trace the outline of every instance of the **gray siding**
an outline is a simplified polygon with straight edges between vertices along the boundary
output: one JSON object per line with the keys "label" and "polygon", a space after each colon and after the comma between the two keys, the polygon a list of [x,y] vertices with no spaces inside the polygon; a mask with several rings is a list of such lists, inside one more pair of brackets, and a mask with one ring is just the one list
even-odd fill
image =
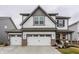
{"label": "gray siding", "polygon": [[78,38],[78,26],[77,28],[78,24],[74,24],[74,25],[69,27],[70,30],[74,31],[73,35],[72,33],[72,40],[77,40]]}
{"label": "gray siding", "polygon": [[[11,22],[10,18],[0,18],[0,41],[5,42],[3,43],[8,42],[8,37],[6,32],[4,31],[12,29],[16,29],[12,22]],[[5,26],[7,26],[7,29],[5,29]]]}
{"label": "gray siding", "polygon": [[39,9],[32,15],[37,16],[45,16],[45,14]]}
{"label": "gray siding", "polygon": [[[45,16],[45,14],[39,9],[32,15],[35,16]],[[27,16],[23,16],[23,19],[21,20],[25,20],[25,18],[29,17]]]}

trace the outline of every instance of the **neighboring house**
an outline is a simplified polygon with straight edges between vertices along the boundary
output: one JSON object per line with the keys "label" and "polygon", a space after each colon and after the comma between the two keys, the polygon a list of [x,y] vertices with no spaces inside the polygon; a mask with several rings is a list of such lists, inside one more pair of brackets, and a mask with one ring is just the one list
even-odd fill
{"label": "neighboring house", "polygon": [[14,23],[10,17],[0,17],[0,43],[8,43],[8,36],[6,32],[4,31],[9,30],[10,30],[14,29],[15,31],[16,27]]}
{"label": "neighboring house", "polygon": [[22,28],[19,30],[13,30],[7,31],[10,44],[11,45],[17,45],[30,46],[28,45],[35,46],[40,46],[49,45],[50,46],[55,45],[57,40],[64,40],[68,39],[68,35],[70,35],[71,39],[73,37],[71,35],[73,31],[70,31],[68,28],[68,22],[69,24],[68,19],[69,21],[70,17],[60,16],[58,16],[58,13],[48,13],[44,11],[46,10],[44,10],[39,6],[31,13],[23,13],[19,14],[22,15],[22,23],[20,24]]}
{"label": "neighboring house", "polygon": [[79,21],[75,22],[75,23],[70,25],[69,28],[71,30],[75,32],[72,34],[72,41],[79,41]]}

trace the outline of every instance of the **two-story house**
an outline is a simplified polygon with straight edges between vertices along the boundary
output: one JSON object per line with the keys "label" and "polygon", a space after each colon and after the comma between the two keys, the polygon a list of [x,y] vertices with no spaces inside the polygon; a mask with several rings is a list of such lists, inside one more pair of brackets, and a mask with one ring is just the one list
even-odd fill
{"label": "two-story house", "polygon": [[56,40],[61,40],[68,39],[68,37],[69,33],[72,40],[72,35],[71,35],[73,31],[70,31],[68,28],[68,22],[69,24],[68,19],[69,21],[70,17],[60,16],[58,16],[58,13],[48,13],[44,11],[46,10],[44,10],[39,6],[31,13],[20,13],[21,16],[22,14],[22,23],[20,24],[22,28],[19,30],[11,30],[7,31],[10,44],[11,45],[17,45],[30,46],[28,45],[35,46],[44,46],[48,45],[51,46],[56,44]]}

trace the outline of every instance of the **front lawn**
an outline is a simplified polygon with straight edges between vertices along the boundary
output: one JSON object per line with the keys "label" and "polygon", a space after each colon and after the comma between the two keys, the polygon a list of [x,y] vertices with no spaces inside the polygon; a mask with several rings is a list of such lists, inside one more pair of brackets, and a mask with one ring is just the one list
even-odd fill
{"label": "front lawn", "polygon": [[64,54],[79,54],[79,48],[73,47],[69,47],[71,48],[58,48],[59,51]]}

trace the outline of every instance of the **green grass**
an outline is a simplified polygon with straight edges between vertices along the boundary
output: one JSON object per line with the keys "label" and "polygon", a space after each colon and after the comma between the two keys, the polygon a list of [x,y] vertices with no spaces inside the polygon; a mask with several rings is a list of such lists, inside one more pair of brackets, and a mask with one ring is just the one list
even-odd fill
{"label": "green grass", "polygon": [[61,48],[63,49],[58,48],[59,51],[64,54],[79,54],[79,48],[71,47],[69,48]]}

